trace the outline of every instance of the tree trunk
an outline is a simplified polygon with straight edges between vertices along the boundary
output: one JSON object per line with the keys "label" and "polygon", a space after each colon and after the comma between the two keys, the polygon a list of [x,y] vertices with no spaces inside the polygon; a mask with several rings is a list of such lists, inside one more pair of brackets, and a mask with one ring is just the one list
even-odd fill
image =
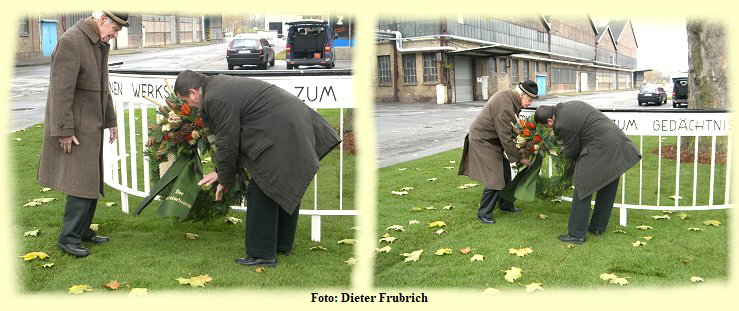
{"label": "tree trunk", "polygon": [[[727,76],[728,72],[726,59],[727,55],[726,51],[725,28],[723,24],[701,20],[687,20],[686,25],[689,51],[688,96],[688,108],[699,109],[728,108]],[[711,151],[711,139],[700,139],[699,148],[700,153]],[[682,146],[693,151],[694,141],[691,137],[684,137]],[[720,139],[717,145],[717,152],[726,151],[725,139]]]}

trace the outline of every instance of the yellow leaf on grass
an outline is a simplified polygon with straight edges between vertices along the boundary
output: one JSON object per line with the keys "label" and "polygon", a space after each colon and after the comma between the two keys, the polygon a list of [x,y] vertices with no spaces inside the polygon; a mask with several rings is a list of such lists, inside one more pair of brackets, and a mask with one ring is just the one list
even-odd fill
{"label": "yellow leaf on grass", "polygon": [[439,179],[437,178],[430,178],[426,180],[429,181],[434,182]]}
{"label": "yellow leaf on grass", "polygon": [[510,269],[505,271],[506,275],[504,276],[505,280],[511,283],[518,279],[522,276],[522,270],[519,268],[515,267],[511,267]]}
{"label": "yellow leaf on grass", "polygon": [[106,207],[112,207],[116,205],[116,202],[107,202],[105,203]]}
{"label": "yellow leaf on grass", "polygon": [[352,266],[358,262],[358,260],[352,257],[345,261],[345,262],[347,265]]}
{"label": "yellow leaf on grass", "polygon": [[656,220],[660,220],[662,219],[669,220],[671,219],[669,215],[667,214],[663,214],[665,215],[659,215],[650,217]]}
{"label": "yellow leaf on grass", "polygon": [[445,222],[441,221],[434,221],[436,222],[429,223],[428,227],[441,227],[446,226]]}
{"label": "yellow leaf on grass", "polygon": [[398,168],[399,171],[403,171],[407,170],[407,168]]}
{"label": "yellow leaf on grass", "polygon": [[267,271],[266,270],[265,268],[260,266],[261,267],[256,267],[255,270],[255,272],[259,273],[263,273]]}
{"label": "yellow leaf on grass", "polygon": [[473,249],[469,248],[471,247],[467,247],[465,248],[459,249],[460,253],[465,254],[467,254],[473,250]]}
{"label": "yellow leaf on grass", "polygon": [[498,289],[492,288],[488,288],[483,291],[483,295],[489,296],[493,295],[500,294],[500,291]]}
{"label": "yellow leaf on grass", "polygon": [[49,203],[55,200],[55,198],[36,198],[38,199],[33,199],[34,202],[45,203]]}
{"label": "yellow leaf on grass", "polygon": [[480,254],[474,254],[470,259],[471,262],[480,261],[484,261],[484,255]]}
{"label": "yellow leaf on grass", "polygon": [[22,256],[18,256],[24,259],[24,261],[30,261],[34,259],[38,258],[42,260],[47,258],[50,256],[44,252],[31,252]]}
{"label": "yellow leaf on grass", "polygon": [[466,185],[461,185],[456,188],[458,189],[467,189],[470,187]]}
{"label": "yellow leaf on grass", "polygon": [[356,226],[352,227],[351,226],[350,230],[359,231],[359,228]]}
{"label": "yellow leaf on grass", "polygon": [[29,202],[23,205],[23,207],[33,207],[42,205],[42,203],[33,201],[31,202]]}
{"label": "yellow leaf on grass", "polygon": [[631,244],[635,247],[637,247],[642,245],[646,245],[646,242],[642,241],[636,241]]}
{"label": "yellow leaf on grass", "polygon": [[391,246],[387,245],[387,246],[380,248],[376,248],[376,252],[379,253],[381,252],[388,253],[392,250]]}
{"label": "yellow leaf on grass", "polygon": [[410,192],[406,191],[391,191],[391,194],[401,196],[406,195]]}
{"label": "yellow leaf on grass", "polygon": [[433,206],[429,206],[424,208],[427,210],[435,210],[437,209]]}
{"label": "yellow leaf on grass", "polygon": [[682,220],[684,220],[688,218],[688,214],[687,214],[683,212],[682,211],[679,215],[678,213],[678,217]]}
{"label": "yellow leaf on grass", "polygon": [[227,223],[234,224],[238,224],[243,222],[243,220],[242,219],[230,216],[228,216],[225,218],[225,222]]}
{"label": "yellow leaf on grass", "polygon": [[691,278],[690,276],[690,281],[694,283],[697,282],[703,282],[704,280],[704,279],[698,276],[692,276]]}
{"label": "yellow leaf on grass", "polygon": [[636,228],[641,230],[645,230],[654,229],[651,226],[645,225],[639,225],[641,226],[637,226]]}
{"label": "yellow leaf on grass", "polygon": [[701,228],[691,227],[687,229],[690,231],[705,231]]}
{"label": "yellow leaf on grass", "polygon": [[617,284],[621,286],[628,284],[628,280],[625,278],[615,278],[610,280],[610,284]]}
{"label": "yellow leaf on grass", "polygon": [[544,220],[548,218],[548,216],[544,214],[538,214],[538,218],[542,220]]}
{"label": "yellow leaf on grass", "polygon": [[453,207],[453,205],[446,205],[448,206],[443,206],[442,209],[445,210],[451,210]]}
{"label": "yellow leaf on grass", "polygon": [[92,287],[88,285],[83,284],[81,285],[75,285],[69,288],[68,291],[69,294],[81,294],[85,292],[93,291],[93,289]]}
{"label": "yellow leaf on grass", "polygon": [[447,254],[452,254],[452,249],[448,248],[441,248],[436,251],[435,254],[441,256]]}
{"label": "yellow leaf on grass", "polygon": [[606,281],[618,278],[615,274],[611,273],[604,273],[599,276],[601,280]]}
{"label": "yellow leaf on grass", "polygon": [[128,295],[131,296],[148,296],[148,289],[146,288],[132,288]]}
{"label": "yellow leaf on grass", "polygon": [[626,231],[622,230],[616,230],[612,233],[617,234],[626,234]]}
{"label": "yellow leaf on grass", "polygon": [[185,233],[186,239],[191,240],[196,240],[199,236],[197,234],[189,233]]}
{"label": "yellow leaf on grass", "polygon": [[469,184],[463,184],[466,186],[470,188],[478,186],[480,184],[475,183],[471,183]]}
{"label": "yellow leaf on grass", "polygon": [[707,220],[702,223],[705,225],[711,226],[715,226],[717,227],[721,225],[721,223],[717,220]]}
{"label": "yellow leaf on grass", "polygon": [[683,199],[683,197],[678,195],[672,195],[667,198],[669,198],[677,201],[678,200]]}
{"label": "yellow leaf on grass", "polygon": [[662,210],[663,214],[671,214],[675,213],[675,211],[669,210],[663,210],[663,212]]}
{"label": "yellow leaf on grass", "polygon": [[447,166],[442,168],[446,169],[453,169],[456,167],[450,166]]}
{"label": "yellow leaf on grass", "polygon": [[406,257],[404,261],[406,262],[411,261],[417,262],[420,258],[420,256],[423,252],[423,249],[419,249],[421,250],[417,250],[410,253],[405,253],[401,254],[401,255]]}
{"label": "yellow leaf on grass", "polygon": [[101,225],[97,224],[91,224],[90,227],[90,229],[96,232],[99,230],[99,226]]}
{"label": "yellow leaf on grass", "polygon": [[399,231],[403,232],[404,230],[403,226],[399,225],[393,225],[388,227],[387,226],[386,230],[390,230]]}
{"label": "yellow leaf on grass", "polygon": [[409,226],[410,225],[419,224],[421,223],[417,220],[412,220],[408,221]]}
{"label": "yellow leaf on grass", "polygon": [[528,285],[525,285],[526,289],[526,292],[533,292],[537,291],[541,291],[545,290],[541,287],[542,283],[532,283]]}
{"label": "yellow leaf on grass", "polygon": [[653,236],[645,236],[641,238],[646,239],[644,240],[649,241],[653,239]]}
{"label": "yellow leaf on grass", "polygon": [[410,210],[413,212],[419,212],[423,211],[423,208],[421,207],[414,207]]}
{"label": "yellow leaf on grass", "polygon": [[356,243],[356,240],[354,239],[343,239],[338,241],[338,244],[343,244],[352,245]]}
{"label": "yellow leaf on grass", "polygon": [[40,229],[37,229],[33,230],[24,232],[24,236],[34,236],[34,237],[38,236]]}
{"label": "yellow leaf on grass", "polygon": [[179,285],[186,285],[190,283],[190,279],[189,278],[185,278],[179,277],[181,278],[177,278],[176,281],[178,281]]}
{"label": "yellow leaf on grass", "polygon": [[116,290],[121,287],[121,283],[116,280],[112,280],[105,284],[104,283],[104,287],[105,287],[112,290]]}
{"label": "yellow leaf on grass", "polygon": [[43,188],[39,191],[44,192],[48,192],[52,190],[51,188]]}
{"label": "yellow leaf on grass", "polygon": [[529,247],[525,248],[517,249],[510,248],[509,250],[509,254],[513,254],[519,256],[519,257],[523,257],[528,254],[533,252],[533,249]]}
{"label": "yellow leaf on grass", "polygon": [[437,230],[433,233],[437,233],[435,234],[440,235],[447,232],[448,231],[442,230],[444,229],[441,229]]}
{"label": "yellow leaf on grass", "polygon": [[380,242],[384,242],[391,243],[398,239],[389,235],[390,234],[385,234],[379,241]]}
{"label": "yellow leaf on grass", "polygon": [[412,187],[404,187],[399,190],[403,191],[409,191],[415,189]]}
{"label": "yellow leaf on grass", "polygon": [[49,263],[41,265],[42,268],[50,268],[55,265],[53,264],[55,263]]}
{"label": "yellow leaf on grass", "polygon": [[574,248],[575,246],[575,244],[569,243],[565,244],[565,247],[568,248]]}
{"label": "yellow leaf on grass", "polygon": [[211,281],[213,279],[207,274],[205,275],[201,275],[189,278],[181,278],[181,277],[176,279],[180,285],[188,285],[188,284],[192,287],[205,287],[205,284]]}
{"label": "yellow leaf on grass", "polygon": [[328,250],[324,247],[320,245],[318,245],[316,246],[310,247],[309,250],[313,251],[320,250],[324,251]]}
{"label": "yellow leaf on grass", "polygon": [[23,138],[19,138],[15,137],[17,138],[12,138],[12,140],[17,141],[21,141],[22,139]]}

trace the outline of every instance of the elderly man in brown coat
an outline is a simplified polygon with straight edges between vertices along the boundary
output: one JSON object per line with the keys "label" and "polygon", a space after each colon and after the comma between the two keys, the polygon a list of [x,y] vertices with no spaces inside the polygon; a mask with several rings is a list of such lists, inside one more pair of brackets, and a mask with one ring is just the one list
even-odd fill
{"label": "elderly man in brown coat", "polygon": [[514,90],[507,90],[498,92],[492,96],[472,123],[468,134],[465,138],[463,153],[458,175],[465,175],[484,184],[485,188],[483,191],[477,218],[484,224],[494,224],[493,211],[499,201],[501,210],[513,212],[520,212],[521,208],[516,208],[512,202],[506,200],[499,196],[499,192],[511,179],[510,162],[518,162],[529,166],[528,159],[522,159],[521,153],[515,145],[515,134],[513,127],[518,120],[518,116],[522,108],[527,108],[537,97],[538,87],[534,81],[528,80],[518,85]]}
{"label": "elderly man in brown coat", "polygon": [[62,228],[56,245],[63,251],[74,256],[83,257],[89,255],[89,250],[81,242],[103,243],[109,241],[108,237],[98,236],[90,228],[97,202],[103,192],[102,149],[104,127],[110,130],[109,143],[113,142],[117,137],[116,119],[108,83],[108,56],[110,39],[115,38],[122,27],[127,26],[128,14],[96,11],[93,16],[78,22],[61,36],[51,57],[50,82],[46,108],[44,134],[37,181],[42,185],[67,194],[67,198]]}
{"label": "elderly man in brown coat", "polygon": [[199,73],[187,70],[178,75],[174,89],[175,94],[188,105],[198,109],[204,124],[215,135],[216,157],[215,162],[217,171],[206,175],[201,182],[207,184],[217,182],[216,201],[235,184],[240,165],[248,171],[251,179],[247,187],[247,204],[245,244],[247,257],[235,259],[237,263],[249,266],[276,266],[276,252],[290,255],[294,241],[301,199],[320,166],[319,161],[341,142],[339,137],[330,125],[316,112],[295,96],[283,89],[258,79],[220,75],[207,77]]}

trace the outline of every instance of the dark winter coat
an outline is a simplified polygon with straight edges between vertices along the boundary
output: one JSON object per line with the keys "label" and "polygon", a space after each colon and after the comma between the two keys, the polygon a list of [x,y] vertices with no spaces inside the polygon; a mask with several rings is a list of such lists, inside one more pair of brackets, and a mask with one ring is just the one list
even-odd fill
{"label": "dark winter coat", "polygon": [[575,161],[573,180],[578,197],[583,198],[591,195],[625,173],[630,168],[641,160],[641,156],[635,145],[619,128],[613,121],[598,110],[580,100],[556,104],[554,115],[554,133],[561,145],[560,155]]}
{"label": "dark winter coat", "polygon": [[331,126],[316,112],[295,96],[279,87],[257,79],[220,75],[207,78],[203,89],[202,112],[203,120],[216,137],[216,163],[219,183],[231,188],[236,177],[238,165],[242,165],[250,174],[251,178],[266,194],[286,211],[292,214],[319,168],[319,161],[341,141]]}
{"label": "dark winter coat", "polygon": [[513,126],[518,120],[518,115],[521,110],[521,98],[515,91],[509,90],[498,92],[492,96],[472,123],[469,130],[469,134],[465,137],[464,148],[459,170],[459,175],[465,175],[484,184],[486,188],[500,190],[505,186],[503,167],[504,150],[510,163],[521,161],[521,154],[516,146]]}
{"label": "dark winter coat", "polygon": [[[108,54],[110,46],[102,41],[93,20],[89,18],[75,24],[60,37],[51,57],[50,81],[45,116],[45,125],[37,178],[40,184],[70,195],[90,199],[101,198],[103,191],[103,173],[102,166],[103,128],[116,127],[116,116],[108,84]],[[57,138],[75,135],[80,145],[73,145],[71,154],[64,153]]]}

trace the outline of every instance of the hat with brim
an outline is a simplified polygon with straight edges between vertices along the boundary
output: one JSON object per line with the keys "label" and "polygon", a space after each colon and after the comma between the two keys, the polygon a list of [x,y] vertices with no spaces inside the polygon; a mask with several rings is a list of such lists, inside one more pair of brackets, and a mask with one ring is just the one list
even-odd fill
{"label": "hat with brim", "polygon": [[526,80],[526,81],[519,83],[519,86],[524,93],[529,96],[535,99],[539,97],[537,93],[538,93],[538,88],[537,83],[531,80]]}
{"label": "hat with brim", "polygon": [[108,17],[124,27],[128,27],[129,26],[128,19],[128,14],[126,13],[116,12],[106,11],[102,10]]}

